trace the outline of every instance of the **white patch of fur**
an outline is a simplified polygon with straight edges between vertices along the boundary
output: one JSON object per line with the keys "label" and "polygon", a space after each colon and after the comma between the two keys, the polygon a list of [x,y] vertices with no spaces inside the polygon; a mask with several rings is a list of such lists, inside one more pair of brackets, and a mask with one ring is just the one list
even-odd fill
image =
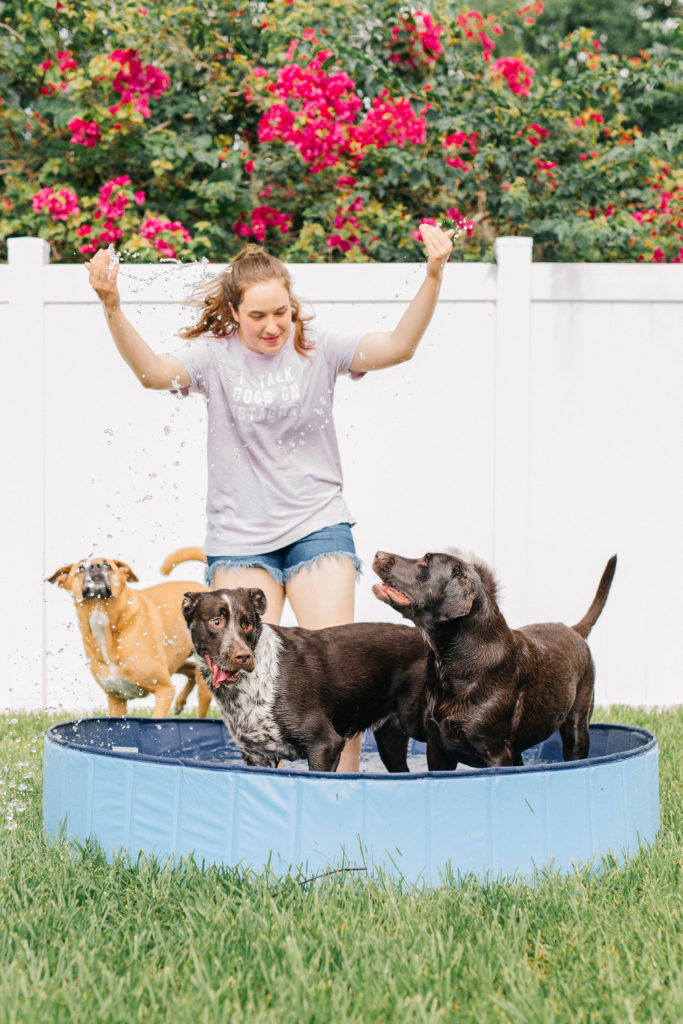
{"label": "white patch of fur", "polygon": [[273,716],[279,673],[280,638],[268,625],[264,625],[254,652],[255,666],[253,672],[240,672],[238,682],[234,684],[222,684],[214,694],[226,726],[245,756],[253,763],[273,766],[282,758],[294,758],[300,753],[284,740],[278,725]]}
{"label": "white patch of fur", "polygon": [[110,693],[118,698],[122,700],[148,696],[148,692],[142,689],[136,684],[122,677],[112,677],[105,679],[101,678],[98,680],[106,692]]}
{"label": "white patch of fur", "polygon": [[92,634],[99,646],[102,659],[109,667],[112,671],[113,676],[117,676],[117,667],[110,657],[107,648],[106,634],[105,629],[110,626],[109,618],[106,613],[100,610],[94,610],[89,617],[89,623]]}
{"label": "white patch of fur", "polygon": [[142,690],[138,685],[121,676],[117,665],[110,657],[107,649],[106,628],[110,626],[107,614],[100,610],[94,610],[89,617],[89,623],[92,635],[99,646],[102,659],[110,670],[109,676],[104,678],[98,677],[99,682],[106,692],[110,693],[122,700],[146,696],[146,691]]}

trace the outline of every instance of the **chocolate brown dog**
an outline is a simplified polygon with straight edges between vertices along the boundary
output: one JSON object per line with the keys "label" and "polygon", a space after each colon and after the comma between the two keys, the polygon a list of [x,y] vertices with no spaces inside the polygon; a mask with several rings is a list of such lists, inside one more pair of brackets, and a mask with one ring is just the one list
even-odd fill
{"label": "chocolate brown dog", "polygon": [[[205,717],[211,698],[195,665],[187,660],[193,650],[181,609],[182,598],[189,586],[200,586],[187,580],[167,582],[143,589],[133,589],[127,584],[139,581],[132,569],[122,561],[104,557],[93,556],[62,566],[47,579],[72,593],[85,650],[94,678],[107,694],[109,715],[115,717],[126,716],[128,699],[154,694],[155,700],[153,717],[163,717],[168,714],[174,699],[174,689],[171,676],[177,672],[198,681],[198,717]],[[175,565],[189,558],[180,556],[194,548],[175,553]]]}
{"label": "chocolate brown dog", "polygon": [[357,623],[313,630],[264,624],[261,618],[266,609],[266,597],[260,589],[237,588],[186,594],[182,605],[200,668],[219,706],[226,725],[249,765],[276,767],[281,759],[307,758],[310,770],[335,771],[346,739],[374,725],[379,753],[388,771],[406,771],[407,735],[397,727],[397,709],[406,732],[414,728],[421,734],[426,650],[418,629],[384,623]]}
{"label": "chocolate brown dog", "polygon": [[483,562],[469,562],[455,555],[431,552],[420,559],[411,559],[378,551],[372,566],[382,582],[372,587],[375,595],[415,623],[429,646],[425,704],[428,766],[430,770],[452,770],[461,762],[474,767],[522,765],[522,752],[560,729],[565,761],[587,757],[589,745],[589,723],[594,703],[594,664],[585,640],[604,607],[615,571],[616,555],[608,561],[591,607],[581,621],[571,628],[559,623],[534,624],[515,630],[509,628],[498,606],[496,580]]}

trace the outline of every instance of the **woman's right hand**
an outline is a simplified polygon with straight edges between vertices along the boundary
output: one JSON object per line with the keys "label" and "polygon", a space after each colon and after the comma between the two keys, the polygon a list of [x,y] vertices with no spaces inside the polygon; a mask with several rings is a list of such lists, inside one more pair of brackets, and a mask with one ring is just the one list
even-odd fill
{"label": "woman's right hand", "polygon": [[100,249],[93,256],[91,260],[84,264],[89,273],[89,282],[107,311],[112,312],[120,307],[120,297],[117,284],[119,266],[118,259],[112,257],[112,253],[106,249]]}

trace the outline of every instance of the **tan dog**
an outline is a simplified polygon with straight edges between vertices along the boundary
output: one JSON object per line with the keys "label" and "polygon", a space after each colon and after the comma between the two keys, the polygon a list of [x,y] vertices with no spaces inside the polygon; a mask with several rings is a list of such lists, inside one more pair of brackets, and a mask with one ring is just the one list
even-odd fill
{"label": "tan dog", "polygon": [[[94,677],[107,694],[109,715],[116,718],[127,714],[127,699],[155,695],[154,718],[166,717],[173,703],[174,691],[171,676],[179,672],[198,685],[199,718],[206,716],[211,696],[194,664],[186,662],[193,649],[181,608],[185,591],[207,589],[193,581],[170,581],[136,591],[127,585],[139,580],[130,567],[121,561],[94,556],[58,569],[48,580],[71,592],[75,603],[86,655]],[[168,574],[174,566],[190,559],[205,560],[198,548],[186,548],[166,558],[163,570]]]}

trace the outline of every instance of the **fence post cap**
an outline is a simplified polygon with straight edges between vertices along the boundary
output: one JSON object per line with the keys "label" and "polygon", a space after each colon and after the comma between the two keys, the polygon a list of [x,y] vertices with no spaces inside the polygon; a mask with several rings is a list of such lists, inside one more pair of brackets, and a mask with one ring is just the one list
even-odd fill
{"label": "fence post cap", "polygon": [[494,250],[497,257],[504,252],[509,251],[514,249],[528,251],[531,255],[533,244],[533,237],[523,236],[506,236],[504,237],[497,237],[494,242]]}
{"label": "fence post cap", "polygon": [[8,262],[11,263],[15,259],[25,259],[38,260],[44,264],[49,264],[50,247],[48,242],[41,238],[25,236],[14,236],[7,239],[8,251]]}

